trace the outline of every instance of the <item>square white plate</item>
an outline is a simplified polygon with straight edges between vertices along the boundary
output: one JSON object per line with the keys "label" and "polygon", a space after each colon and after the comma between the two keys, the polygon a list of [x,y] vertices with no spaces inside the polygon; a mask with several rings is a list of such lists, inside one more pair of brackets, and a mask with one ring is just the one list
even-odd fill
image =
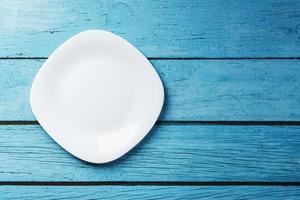
{"label": "square white plate", "polygon": [[157,73],[145,56],[126,40],[112,33],[99,30],[90,30],[78,34],[72,37],[55,50],[42,66],[33,80],[30,97],[30,103],[33,112],[40,124],[55,141],[71,154],[83,160],[94,163],[103,163],[115,160],[125,154],[142,140],[154,125],[161,111],[164,99],[164,92],[162,83]]}

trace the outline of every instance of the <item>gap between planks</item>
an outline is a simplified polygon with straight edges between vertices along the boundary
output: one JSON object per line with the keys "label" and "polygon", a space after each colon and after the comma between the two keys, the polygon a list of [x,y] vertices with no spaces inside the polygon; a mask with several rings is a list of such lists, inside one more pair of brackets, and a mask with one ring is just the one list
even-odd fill
{"label": "gap between planks", "polygon": [[[157,121],[155,125],[216,125],[241,126],[300,126],[300,121]],[[39,121],[0,121],[0,126],[3,125],[39,125]]]}
{"label": "gap between planks", "polygon": [[[147,57],[147,59],[152,60],[299,60],[300,58],[300,57]],[[43,59],[48,59],[48,57],[0,57],[0,60],[18,60]]]}
{"label": "gap between planks", "polygon": [[138,181],[134,182],[122,181],[99,181],[83,182],[79,181],[75,182],[10,182],[0,181],[0,185],[2,186],[6,185],[23,186],[300,186],[300,182],[250,182],[252,181],[244,182],[239,182],[235,181],[231,182],[181,182],[153,181]]}

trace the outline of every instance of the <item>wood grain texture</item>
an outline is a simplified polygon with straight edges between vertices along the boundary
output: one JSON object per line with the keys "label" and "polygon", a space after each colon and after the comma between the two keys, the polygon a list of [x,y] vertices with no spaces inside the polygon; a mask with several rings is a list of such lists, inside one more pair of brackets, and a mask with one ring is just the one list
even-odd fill
{"label": "wood grain texture", "polygon": [[228,187],[173,187],[143,186],[128,187],[124,186],[92,186],[60,187],[46,187],[38,186],[40,187],[12,186],[0,186],[0,199],[24,199],[28,200],[39,199],[45,200],[52,199],[60,200],[61,199],[129,199],[133,200],[136,199],[143,199],[147,200],[154,199],[210,199],[275,199],[273,200],[282,199],[290,200],[295,199],[299,199],[300,193],[300,187],[258,187],[250,186]]}
{"label": "wood grain texture", "polygon": [[[190,120],[194,121],[201,120],[241,120],[258,121],[279,120],[283,121],[290,120],[300,121],[300,60],[151,60],[163,81],[166,94],[165,104],[160,120]],[[15,120],[36,120],[31,112],[29,102],[29,94],[32,81],[34,76],[42,64],[43,60],[25,60],[21,59],[13,60],[10,59],[6,60],[0,60],[0,120],[4,121]]]}
{"label": "wood grain texture", "polygon": [[[296,0],[235,1],[211,0],[154,1],[142,0],[85,0],[71,1],[49,0],[42,1],[0,0],[0,183],[24,181],[28,182],[87,181],[200,181],[237,181],[300,182],[300,126],[240,126],[202,125],[167,122],[156,125],[149,135],[134,149],[117,161],[102,165],[88,164],[73,157],[61,148],[37,125],[7,125],[2,121],[35,120],[28,103],[31,81],[44,60],[36,59],[2,59],[6,58],[31,58],[46,57],[64,41],[78,32],[90,29],[102,29],[114,32],[128,40],[148,57],[159,58],[222,58],[210,60],[151,60],[164,83],[166,92],[166,102],[160,119],[170,121],[244,121],[300,121],[300,59],[281,60],[231,60],[223,58],[300,58],[300,1]],[[262,186],[127,186],[8,186],[1,185],[0,190],[0,199],[176,199],[300,199],[300,187]]]}
{"label": "wood grain texture", "polygon": [[300,57],[300,39],[300,0],[270,0],[240,1],[230,0],[226,1],[218,0],[206,0],[202,1],[190,0],[173,1],[123,0],[114,1],[108,0],[89,0],[68,1],[52,0],[42,1],[28,0],[24,1],[16,0],[0,0],[0,42],[1,46],[0,57],[46,57],[61,43],[78,32],[89,29],[102,29],[110,31],[122,36],[131,42],[149,57],[287,57]]}
{"label": "wood grain texture", "polygon": [[175,125],[157,125],[148,136],[133,150],[120,159],[112,163],[101,165],[88,164],[73,157],[58,146],[38,125],[0,126],[0,181],[7,181],[300,181],[300,126],[251,126]]}

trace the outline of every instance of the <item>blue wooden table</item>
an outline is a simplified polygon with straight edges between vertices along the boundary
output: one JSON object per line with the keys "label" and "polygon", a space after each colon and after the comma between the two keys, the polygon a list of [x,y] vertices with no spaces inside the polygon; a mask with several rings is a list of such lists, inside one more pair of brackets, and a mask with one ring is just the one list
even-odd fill
{"label": "blue wooden table", "polygon": [[[300,199],[300,0],[291,0],[238,1],[232,0],[174,0],[166,1],[130,0],[74,1],[46,0],[41,1],[29,0],[0,0],[0,199],[60,199],[76,198],[81,199],[197,199],[201,198],[234,199]],[[72,35],[88,29],[102,29],[114,32],[131,42],[147,56],[158,72],[164,83],[166,94],[166,99],[162,115],[150,134],[134,149],[120,159],[112,163],[101,165],[88,164],[73,157],[57,145],[39,125],[31,112],[29,104],[29,92],[32,80],[37,71],[53,50]]]}

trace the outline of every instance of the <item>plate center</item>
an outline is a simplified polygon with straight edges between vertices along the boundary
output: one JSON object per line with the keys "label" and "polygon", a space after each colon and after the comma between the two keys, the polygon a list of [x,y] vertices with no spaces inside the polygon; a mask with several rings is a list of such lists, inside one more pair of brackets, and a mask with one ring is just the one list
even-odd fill
{"label": "plate center", "polygon": [[134,95],[133,96],[134,89],[132,80],[130,80],[126,68],[120,67],[121,63],[105,60],[93,59],[89,59],[84,61],[77,61],[72,63],[61,82],[61,87],[60,94],[61,98],[59,102],[60,106],[60,109],[66,109],[65,116],[62,116],[68,123],[77,124],[79,129],[95,134],[104,134],[110,132],[112,129],[121,128],[129,122],[128,116],[130,116],[131,107]]}

